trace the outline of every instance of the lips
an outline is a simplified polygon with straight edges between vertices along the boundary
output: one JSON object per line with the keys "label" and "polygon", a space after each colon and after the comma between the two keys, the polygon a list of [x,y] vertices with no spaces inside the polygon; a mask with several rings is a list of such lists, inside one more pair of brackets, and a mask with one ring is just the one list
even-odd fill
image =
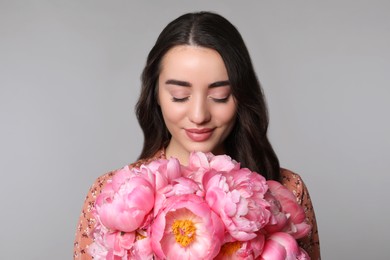
{"label": "lips", "polygon": [[213,133],[214,129],[212,128],[203,128],[201,129],[196,128],[192,129],[185,129],[185,131],[188,137],[193,141],[197,142],[201,142],[205,141],[209,139]]}

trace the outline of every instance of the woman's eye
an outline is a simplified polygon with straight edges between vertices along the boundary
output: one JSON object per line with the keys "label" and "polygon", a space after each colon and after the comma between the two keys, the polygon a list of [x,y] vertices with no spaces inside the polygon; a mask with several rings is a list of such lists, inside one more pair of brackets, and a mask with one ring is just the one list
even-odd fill
{"label": "woman's eye", "polygon": [[226,103],[228,101],[229,97],[228,95],[227,97],[223,98],[213,98],[211,97],[212,100],[217,103]]}
{"label": "woman's eye", "polygon": [[190,98],[188,97],[181,98],[173,97],[172,96],[172,101],[175,102],[180,102],[178,103],[183,102],[184,102],[188,100]]}

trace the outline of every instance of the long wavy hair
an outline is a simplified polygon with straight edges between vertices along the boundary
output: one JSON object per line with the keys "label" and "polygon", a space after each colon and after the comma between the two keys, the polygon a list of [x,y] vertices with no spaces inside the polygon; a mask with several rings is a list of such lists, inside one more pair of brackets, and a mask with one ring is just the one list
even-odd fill
{"label": "long wavy hair", "polygon": [[180,45],[191,45],[214,49],[220,54],[226,67],[232,92],[237,104],[237,117],[236,122],[231,132],[225,141],[225,150],[228,155],[241,163],[241,165],[261,174],[267,179],[280,180],[280,174],[279,161],[267,137],[267,131],[269,122],[267,108],[263,92],[254,70],[249,53],[239,32],[230,22],[220,15],[209,12],[197,12],[182,15],[168,24],[162,31],[147,58],[147,62],[142,74],[142,87],[140,96],[136,106],[136,114],[144,135],[144,143],[139,159],[151,157],[159,150],[168,144],[171,136],[164,122],[161,110],[157,101],[157,83],[161,68],[161,61],[165,54],[173,47]]}

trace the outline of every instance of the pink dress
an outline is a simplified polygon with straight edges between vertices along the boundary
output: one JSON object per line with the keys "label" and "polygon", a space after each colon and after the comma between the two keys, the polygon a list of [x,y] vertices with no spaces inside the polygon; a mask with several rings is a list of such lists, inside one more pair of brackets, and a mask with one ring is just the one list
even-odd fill
{"label": "pink dress", "polygon": [[[294,193],[298,203],[305,209],[307,220],[312,225],[312,231],[305,237],[299,240],[300,246],[307,251],[311,258],[315,260],[320,258],[320,251],[318,231],[316,221],[314,209],[307,189],[304,183],[298,174],[297,174],[285,169],[281,169],[281,183]],[[90,189],[84,203],[77,228],[74,246],[74,259],[92,259],[92,258],[87,251],[89,245],[93,243],[93,240],[90,234],[93,229],[95,224],[95,220],[92,215],[93,210],[96,198],[101,192],[108,179],[111,179],[115,171],[112,171],[97,178],[97,179]],[[130,167],[137,167],[152,160],[157,159],[165,158],[164,150],[162,150],[151,158],[140,160],[130,165]]]}

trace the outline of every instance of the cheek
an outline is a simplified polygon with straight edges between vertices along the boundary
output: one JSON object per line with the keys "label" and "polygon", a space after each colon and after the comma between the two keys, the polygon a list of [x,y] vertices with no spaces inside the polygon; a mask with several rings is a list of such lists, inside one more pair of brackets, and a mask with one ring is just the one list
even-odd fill
{"label": "cheek", "polygon": [[176,110],[175,109],[174,105],[171,101],[171,98],[165,91],[159,90],[158,96],[158,100],[161,111],[166,125],[168,125],[172,120],[172,122],[176,121],[176,118],[177,114],[172,112]]}
{"label": "cheek", "polygon": [[184,116],[185,112],[180,106],[178,106],[169,100],[170,101],[165,102],[162,100],[160,100],[160,105],[164,120],[166,125],[171,124],[175,124],[181,121],[181,120]]}
{"label": "cheek", "polygon": [[230,104],[232,105],[227,106],[222,109],[218,110],[217,114],[218,120],[221,124],[234,124],[234,123],[236,119],[236,108],[235,104]]}

